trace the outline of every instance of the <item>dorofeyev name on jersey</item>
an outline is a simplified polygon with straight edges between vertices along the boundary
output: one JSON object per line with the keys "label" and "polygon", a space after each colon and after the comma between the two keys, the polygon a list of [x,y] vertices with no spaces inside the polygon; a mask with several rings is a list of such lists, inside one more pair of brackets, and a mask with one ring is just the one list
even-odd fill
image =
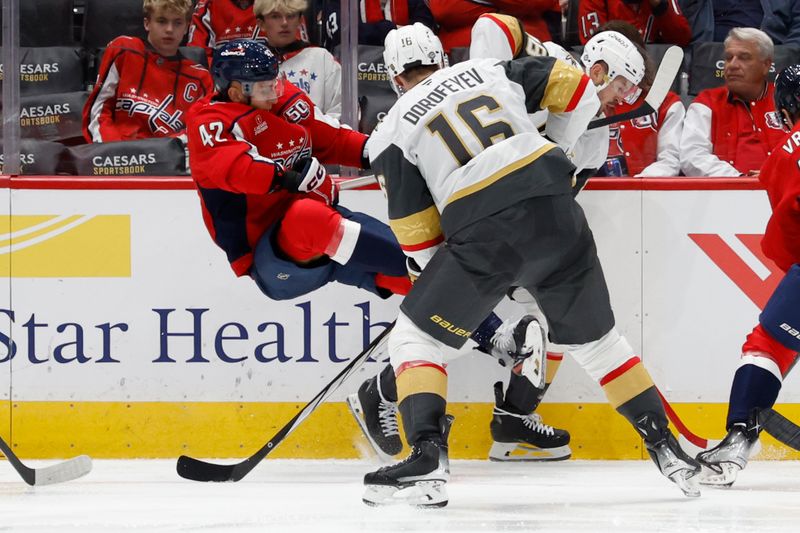
{"label": "dorofeyev name on jersey", "polygon": [[[427,111],[433,108],[447,96],[467,89],[475,87],[485,82],[476,69],[477,68],[471,68],[442,81],[414,104],[409,109],[402,118],[414,125],[427,113]],[[419,86],[426,86],[424,82]]]}

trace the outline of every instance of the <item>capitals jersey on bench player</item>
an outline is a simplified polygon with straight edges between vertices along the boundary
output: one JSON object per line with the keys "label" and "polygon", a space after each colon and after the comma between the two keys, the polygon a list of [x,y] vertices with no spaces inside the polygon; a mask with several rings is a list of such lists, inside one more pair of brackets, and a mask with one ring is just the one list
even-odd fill
{"label": "capitals jersey on bench player", "polygon": [[122,36],[111,41],[103,56],[96,84],[84,107],[83,116],[84,137],[89,142],[106,142],[183,135],[186,123],[185,114],[189,108],[214,91],[210,72],[180,55],[170,58],[162,57],[140,38]]}
{"label": "capitals jersey on bench player", "polygon": [[300,158],[314,155],[322,162],[360,167],[367,136],[350,129],[318,111],[309,98],[299,88],[284,82],[284,93],[270,110],[260,110],[244,104],[208,100],[193,108],[188,117],[187,135],[193,176],[202,203],[204,222],[214,241],[225,251],[233,269],[238,276],[248,275],[253,262],[253,251],[260,238],[286,211],[293,201],[307,196],[318,200],[318,196],[272,189],[272,181],[278,166],[289,168]]}

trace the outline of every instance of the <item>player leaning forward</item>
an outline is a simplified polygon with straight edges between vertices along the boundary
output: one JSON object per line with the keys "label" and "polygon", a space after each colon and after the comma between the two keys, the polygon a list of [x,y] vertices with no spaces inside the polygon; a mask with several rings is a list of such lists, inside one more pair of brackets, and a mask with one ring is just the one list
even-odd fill
{"label": "player leaning forward", "polygon": [[[442,352],[443,346],[458,347],[512,286],[521,286],[535,294],[549,321],[551,341],[569,346],[571,355],[594,377],[601,380],[610,402],[643,435],[649,453],[663,473],[690,495],[698,495],[694,478],[700,467],[681,450],[668,428],[666,416],[650,376],[625,339],[616,331],[608,293],[591,232],[580,206],[573,200],[571,183],[574,167],[559,146],[570,149],[600,106],[594,86],[582,72],[552,57],[530,58],[506,62],[489,59],[471,60],[445,69],[440,41],[427,28],[417,23],[388,33],[383,56],[393,84],[402,95],[368,141],[370,159],[387,194],[390,225],[408,256],[424,270],[405,299],[389,342],[390,360],[396,373],[399,407],[411,453],[404,461],[366,474],[364,502],[374,505],[405,499],[408,503],[439,507],[447,504],[445,485],[449,477],[447,442],[450,420],[445,416],[447,381]],[[555,144],[541,136],[526,115],[544,108],[564,116],[562,129],[550,133]],[[429,247],[424,243],[437,242],[442,234],[444,243]]]}

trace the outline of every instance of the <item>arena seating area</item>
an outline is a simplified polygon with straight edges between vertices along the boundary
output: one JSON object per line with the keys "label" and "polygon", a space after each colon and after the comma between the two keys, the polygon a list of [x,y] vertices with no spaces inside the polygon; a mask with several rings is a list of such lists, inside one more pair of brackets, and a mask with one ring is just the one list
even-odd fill
{"label": "arena seating area", "polygon": [[[97,74],[97,68],[107,43],[119,35],[143,36],[141,0],[39,0],[20,2],[21,46],[21,125],[23,174],[91,174],[92,166],[86,162],[96,155],[115,154],[129,156],[135,153],[154,153],[159,164],[146,166],[145,173],[155,175],[163,173],[186,173],[183,151],[171,140],[153,140],[85,146],[81,131],[81,112]],[[383,69],[380,47],[361,45],[358,51],[358,99],[360,110],[359,130],[370,133],[380,117],[392,104],[395,98]],[[683,68],[673,87],[686,105],[703,89],[722,85],[723,43],[697,43],[687,49]],[[791,46],[777,46],[771,78],[800,55],[800,50]],[[182,47],[183,54],[205,65],[205,54],[201,48]],[[570,15],[567,26],[567,44],[577,42],[575,17]],[[648,50],[658,62],[669,45],[648,45]],[[467,49],[455,49],[452,54],[453,63],[466,59]],[[576,12],[577,0],[572,0],[570,12]],[[578,55],[581,47],[571,46]],[[319,32],[310,31],[312,37]]]}

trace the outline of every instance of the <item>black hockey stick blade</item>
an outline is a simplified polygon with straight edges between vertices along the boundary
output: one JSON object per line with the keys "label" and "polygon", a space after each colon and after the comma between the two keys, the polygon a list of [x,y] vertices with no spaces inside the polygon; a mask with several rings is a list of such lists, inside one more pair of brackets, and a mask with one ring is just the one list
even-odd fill
{"label": "black hockey stick blade", "polygon": [[9,462],[27,484],[33,486],[40,486],[64,482],[79,478],[89,473],[92,468],[91,457],[82,455],[57,464],[46,467],[34,469],[24,465],[3,439],[0,437],[0,450]]}
{"label": "black hockey stick blade", "polygon": [[653,82],[643,104],[637,108],[627,112],[594,120],[589,123],[588,129],[594,129],[614,123],[635,119],[652,113],[659,109],[665,98],[679,70],[683,60],[683,50],[679,47],[673,46],[668,49],[663,57]]}
{"label": "black hockey stick blade", "polygon": [[769,408],[759,412],[758,421],[766,432],[780,442],[796,450],[800,450],[800,426],[799,426],[773,409]]}
{"label": "black hockey stick blade", "polygon": [[177,462],[177,474],[186,479],[203,482],[238,482],[250,472],[321,404],[349,378],[378,347],[383,345],[394,325],[393,322],[379,335],[335,377],[282,428],[263,446],[256,453],[239,463],[227,465],[207,462],[184,455],[180,456]]}

